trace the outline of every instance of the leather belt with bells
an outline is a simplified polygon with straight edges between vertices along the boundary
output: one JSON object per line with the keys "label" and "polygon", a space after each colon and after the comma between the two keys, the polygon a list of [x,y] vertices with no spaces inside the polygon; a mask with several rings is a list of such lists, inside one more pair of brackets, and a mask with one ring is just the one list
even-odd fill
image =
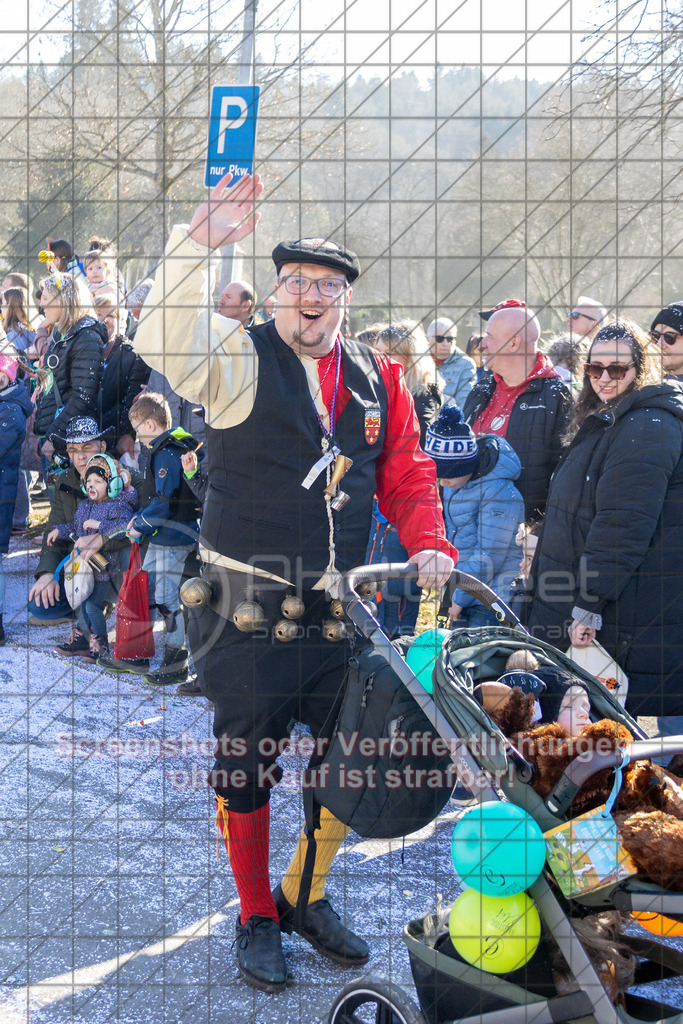
{"label": "leather belt with bells", "polygon": [[[180,597],[186,607],[197,609],[207,607],[225,619],[234,623],[238,629],[246,634],[268,627],[267,616],[259,600],[259,582],[257,578],[212,564],[205,567],[205,575],[187,580],[180,589]],[[290,642],[299,637],[302,625],[299,621],[306,612],[305,602],[298,595],[285,593],[280,603],[280,618],[273,624],[274,637],[281,642]],[[330,642],[338,642],[348,638],[351,634],[340,600],[333,600],[329,607],[330,617],[324,620],[322,626],[322,636]],[[376,606],[367,600],[376,589],[374,584],[367,584],[363,587],[366,603],[371,603],[371,609],[376,615]]]}

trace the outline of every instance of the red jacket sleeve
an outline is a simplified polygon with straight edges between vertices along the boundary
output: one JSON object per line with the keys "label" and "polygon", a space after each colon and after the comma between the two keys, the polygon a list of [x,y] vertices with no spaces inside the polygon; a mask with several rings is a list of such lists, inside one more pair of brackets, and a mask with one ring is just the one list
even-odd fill
{"label": "red jacket sleeve", "polygon": [[383,449],[376,466],[376,491],[380,512],[397,528],[400,542],[407,550],[410,557],[425,549],[437,549],[457,560],[458,553],[447,540],[443,518],[441,501],[437,486],[434,461],[421,450],[419,426],[412,397],[401,378],[401,365],[380,356],[380,367],[388,395],[388,419]]}

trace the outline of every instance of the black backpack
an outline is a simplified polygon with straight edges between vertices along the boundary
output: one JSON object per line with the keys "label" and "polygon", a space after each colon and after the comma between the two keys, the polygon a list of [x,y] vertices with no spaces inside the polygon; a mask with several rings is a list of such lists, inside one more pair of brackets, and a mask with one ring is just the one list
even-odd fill
{"label": "black backpack", "polygon": [[332,737],[325,754],[313,758],[308,766],[304,801],[308,817],[314,814],[316,805],[323,805],[337,818],[363,838],[397,838],[416,831],[435,819],[448,801],[456,781],[456,769],[448,752],[448,746],[438,735],[420,707],[379,652],[368,647],[351,659],[347,677],[323,734]]}

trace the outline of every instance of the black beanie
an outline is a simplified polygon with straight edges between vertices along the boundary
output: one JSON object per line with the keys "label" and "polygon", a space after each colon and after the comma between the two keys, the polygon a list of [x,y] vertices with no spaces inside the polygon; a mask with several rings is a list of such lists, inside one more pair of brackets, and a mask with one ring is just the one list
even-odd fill
{"label": "black beanie", "polygon": [[655,317],[652,322],[650,330],[654,330],[658,324],[662,324],[672,328],[677,334],[683,334],[683,299],[670,304],[662,309]]}
{"label": "black beanie", "polygon": [[539,723],[547,723],[556,722],[564,696],[571,686],[581,687],[590,696],[587,684],[569,672],[554,666],[543,666],[535,670],[533,674],[545,683],[546,689],[537,698],[543,713]]}

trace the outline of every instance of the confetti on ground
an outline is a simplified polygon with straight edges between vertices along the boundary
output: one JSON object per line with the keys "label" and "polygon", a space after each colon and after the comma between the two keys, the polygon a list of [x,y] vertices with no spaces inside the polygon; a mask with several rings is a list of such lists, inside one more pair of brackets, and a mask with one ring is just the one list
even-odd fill
{"label": "confetti on ground", "polygon": [[162,720],[163,716],[159,715],[149,719],[137,720],[130,721],[124,724],[127,726],[132,726],[145,725],[153,723]]}
{"label": "confetti on ground", "polygon": [[65,852],[65,848],[63,848],[53,847],[52,849],[57,852],[62,853],[60,852]]}

